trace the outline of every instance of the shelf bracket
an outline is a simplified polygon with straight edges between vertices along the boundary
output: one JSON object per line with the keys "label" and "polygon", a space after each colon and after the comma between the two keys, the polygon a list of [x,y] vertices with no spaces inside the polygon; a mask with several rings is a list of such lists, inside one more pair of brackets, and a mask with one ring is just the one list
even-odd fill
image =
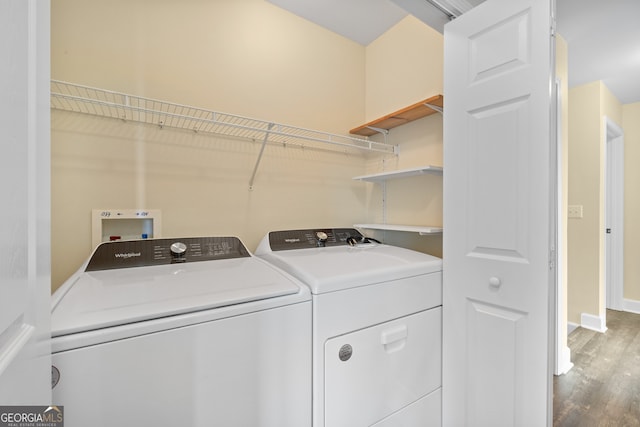
{"label": "shelf bracket", "polygon": [[365,127],[374,131],[382,134],[386,136],[387,135],[389,134],[389,130],[388,129],[380,128],[372,126],[367,126]]}
{"label": "shelf bracket", "polygon": [[[388,143],[387,139],[388,133],[389,135],[389,130],[387,129],[371,126],[366,126],[366,128],[370,129],[383,135],[384,137],[384,143],[386,144]],[[394,149],[394,154],[397,154],[395,148]]]}
{"label": "shelf bracket", "polygon": [[268,129],[265,133],[258,157],[251,176],[249,184],[249,190],[253,190],[253,185],[257,171],[263,155],[265,147],[269,137],[271,129],[274,127],[274,123],[268,123]]}
{"label": "shelf bracket", "polygon": [[439,106],[427,103],[424,103],[425,106],[442,114],[443,112],[443,108]]}

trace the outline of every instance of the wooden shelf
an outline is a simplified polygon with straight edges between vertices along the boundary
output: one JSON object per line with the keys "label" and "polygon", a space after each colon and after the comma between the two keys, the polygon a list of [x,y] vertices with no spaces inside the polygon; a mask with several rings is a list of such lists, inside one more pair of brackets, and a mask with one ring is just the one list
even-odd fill
{"label": "wooden shelf", "polygon": [[442,175],[443,171],[443,167],[429,165],[429,166],[385,172],[367,175],[359,176],[352,178],[355,180],[371,182],[381,182],[390,179],[395,179],[404,178],[428,174],[437,175]]}
{"label": "wooden shelf", "polygon": [[421,235],[427,235],[440,234],[443,232],[443,228],[439,227],[425,226],[395,225],[393,224],[354,224],[355,228],[363,229],[382,230],[393,231],[406,232],[417,233]]}
{"label": "wooden shelf", "polygon": [[[389,129],[396,127],[433,114],[437,112],[442,112],[443,106],[443,95],[436,95],[409,106],[393,113],[350,130],[350,133],[365,136],[370,136],[380,133],[387,134]],[[443,167],[430,165],[415,168],[391,171],[354,177],[354,180],[373,182],[385,182],[386,180],[404,178],[427,174],[442,175]],[[355,228],[364,229],[416,233],[420,235],[437,235],[443,232],[442,227],[389,224],[354,224]],[[387,218],[385,212],[386,208],[385,199],[383,195],[383,218]]]}
{"label": "wooden shelf", "polygon": [[407,107],[385,116],[350,130],[350,133],[365,136],[371,136],[379,133],[379,129],[388,130],[412,121],[434,114],[439,111],[426,105],[427,104],[435,106],[443,109],[443,95],[437,95],[423,100]]}

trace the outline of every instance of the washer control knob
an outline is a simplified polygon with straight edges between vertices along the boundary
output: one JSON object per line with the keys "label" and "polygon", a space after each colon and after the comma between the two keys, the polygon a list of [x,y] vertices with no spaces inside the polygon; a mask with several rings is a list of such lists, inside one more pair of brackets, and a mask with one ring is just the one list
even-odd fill
{"label": "washer control knob", "polygon": [[184,243],[180,242],[174,242],[170,247],[171,254],[175,257],[182,257],[186,254],[187,247]]}
{"label": "washer control knob", "polygon": [[328,236],[326,232],[322,231],[316,231],[316,237],[317,241],[316,243],[317,247],[324,247],[328,238]]}

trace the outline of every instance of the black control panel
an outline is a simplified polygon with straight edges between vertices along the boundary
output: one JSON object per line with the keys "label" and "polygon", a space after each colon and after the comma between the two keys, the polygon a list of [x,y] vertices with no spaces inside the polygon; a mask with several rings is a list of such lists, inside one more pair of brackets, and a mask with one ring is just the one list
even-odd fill
{"label": "black control panel", "polygon": [[157,239],[147,239],[139,240],[106,242],[99,245],[96,249],[87,266],[85,271],[93,271],[148,266],[235,258],[250,257],[250,253],[239,239],[235,237],[197,237],[193,238]]}
{"label": "black control panel", "polygon": [[269,233],[269,243],[272,251],[312,248],[319,247],[344,246],[353,246],[363,243],[370,243],[371,239],[364,237],[360,232],[355,229],[349,228],[331,228],[327,229],[311,229],[295,230],[275,231]]}

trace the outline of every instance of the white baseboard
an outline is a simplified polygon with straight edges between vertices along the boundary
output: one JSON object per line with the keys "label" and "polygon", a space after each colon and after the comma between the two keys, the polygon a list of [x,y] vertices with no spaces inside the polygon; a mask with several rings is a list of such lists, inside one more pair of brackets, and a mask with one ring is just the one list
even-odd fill
{"label": "white baseboard", "polygon": [[623,299],[623,310],[629,312],[640,314],[640,301],[627,299]]}
{"label": "white baseboard", "polygon": [[604,333],[607,329],[606,324],[606,320],[600,317],[584,313],[581,313],[581,326],[587,329],[594,330],[594,331]]}
{"label": "white baseboard", "polygon": [[559,356],[558,365],[556,368],[556,375],[562,375],[568,373],[574,365],[571,361],[571,352],[569,347],[565,346],[561,351]]}
{"label": "white baseboard", "polygon": [[567,335],[570,335],[571,333],[572,332],[580,326],[579,324],[571,322],[567,322]]}

